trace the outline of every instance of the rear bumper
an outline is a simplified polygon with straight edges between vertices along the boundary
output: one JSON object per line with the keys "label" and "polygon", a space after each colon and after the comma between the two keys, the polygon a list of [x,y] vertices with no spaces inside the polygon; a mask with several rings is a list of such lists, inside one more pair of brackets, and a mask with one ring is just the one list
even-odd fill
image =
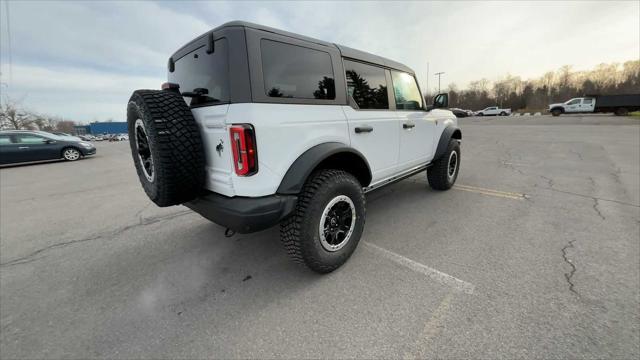
{"label": "rear bumper", "polygon": [[293,212],[297,200],[297,196],[291,195],[275,195],[255,198],[245,197],[228,197],[214,193],[209,192],[204,195],[192,201],[183,204],[204,217],[211,221],[240,233],[250,233],[266,229],[277,224],[284,218]]}

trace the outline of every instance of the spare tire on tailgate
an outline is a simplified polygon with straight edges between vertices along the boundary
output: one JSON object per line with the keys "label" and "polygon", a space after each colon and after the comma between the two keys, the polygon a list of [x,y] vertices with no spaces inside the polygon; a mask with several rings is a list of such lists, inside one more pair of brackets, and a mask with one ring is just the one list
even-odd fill
{"label": "spare tire on tailgate", "polygon": [[202,141],[197,124],[189,108],[179,93],[167,90],[135,90],[128,103],[127,116],[129,139],[133,159],[139,179],[148,197],[156,204],[162,207],[180,204],[192,200],[202,192],[205,179],[205,160]]}

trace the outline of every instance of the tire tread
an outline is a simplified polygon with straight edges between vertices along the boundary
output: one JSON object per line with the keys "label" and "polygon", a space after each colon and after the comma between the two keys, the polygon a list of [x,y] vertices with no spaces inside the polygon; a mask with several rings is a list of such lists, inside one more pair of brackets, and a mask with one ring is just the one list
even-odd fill
{"label": "tire tread", "polygon": [[[189,108],[180,95],[171,91],[155,90],[136,90],[130,100],[128,112],[129,132],[130,143],[138,174],[147,194],[158,206],[166,206],[177,205],[192,200],[200,194],[204,185],[205,175],[205,162],[203,144],[198,126]],[[132,107],[138,110],[139,116],[146,117],[152,121],[144,122],[148,137],[154,152],[154,170],[156,174],[156,184],[149,184],[141,170],[137,160],[134,126],[136,119],[131,116]],[[149,186],[157,186],[151,190]]]}
{"label": "tire tread", "polygon": [[[323,273],[331,272],[341,265],[330,265],[320,262],[317,258],[310,256],[303,242],[302,228],[309,219],[307,215],[309,209],[312,205],[314,196],[318,191],[330,183],[339,181],[350,182],[361,188],[361,186],[354,176],[344,170],[326,169],[312,174],[304,186],[298,197],[297,205],[292,215],[283,220],[280,227],[280,237],[286,251],[293,261],[299,264],[305,265],[316,272]],[[360,200],[364,203],[364,194]]]}

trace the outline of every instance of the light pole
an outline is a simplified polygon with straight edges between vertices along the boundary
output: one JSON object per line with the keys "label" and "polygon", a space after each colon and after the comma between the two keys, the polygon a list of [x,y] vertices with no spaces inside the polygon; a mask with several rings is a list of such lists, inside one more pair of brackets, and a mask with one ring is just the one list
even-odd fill
{"label": "light pole", "polygon": [[440,88],[440,83],[441,75],[445,73],[446,72],[440,72],[433,74],[438,76],[438,93],[440,93],[441,87]]}

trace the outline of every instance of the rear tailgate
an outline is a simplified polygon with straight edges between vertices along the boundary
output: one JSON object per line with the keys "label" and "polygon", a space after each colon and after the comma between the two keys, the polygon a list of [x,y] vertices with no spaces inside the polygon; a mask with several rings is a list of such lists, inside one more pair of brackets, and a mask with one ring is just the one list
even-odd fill
{"label": "rear tailgate", "polygon": [[191,110],[200,128],[202,138],[205,152],[207,180],[205,185],[207,189],[227,196],[235,196],[232,179],[234,172],[231,150],[230,139],[226,123],[227,112],[230,105],[219,105],[196,108]]}
{"label": "rear tailgate", "polygon": [[179,91],[190,96],[183,99],[189,104],[200,129],[206,158],[206,168],[207,178],[205,187],[209,190],[228,196],[236,196],[233,186],[232,177],[234,171],[231,154],[230,138],[225,122],[230,103],[229,84],[229,47],[227,38],[216,39],[213,45],[209,43],[213,40],[206,34],[190,43],[178,51],[171,59],[173,71],[168,72],[168,82],[179,85]]}

